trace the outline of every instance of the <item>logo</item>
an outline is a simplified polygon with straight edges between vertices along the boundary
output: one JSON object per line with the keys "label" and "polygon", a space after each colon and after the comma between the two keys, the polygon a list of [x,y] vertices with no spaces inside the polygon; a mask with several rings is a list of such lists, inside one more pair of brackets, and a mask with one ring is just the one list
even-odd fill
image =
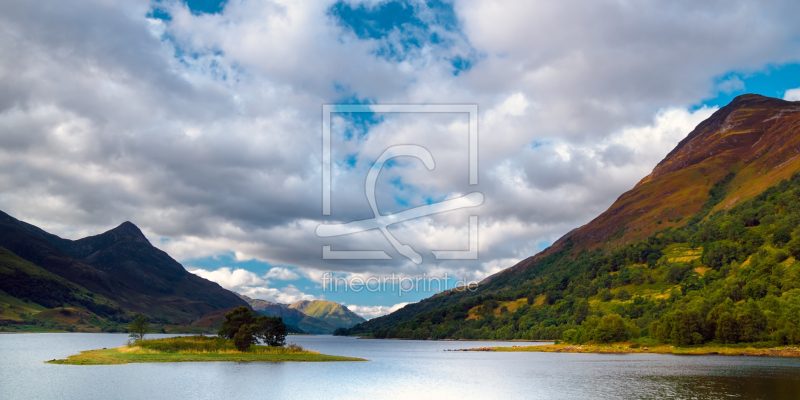
{"label": "logo", "polygon": [[[417,264],[422,264],[423,256],[410,246],[397,240],[387,228],[391,225],[439,213],[479,206],[485,199],[481,192],[475,191],[462,196],[410,209],[390,215],[380,215],[375,198],[376,184],[381,168],[392,158],[403,156],[415,157],[421,161],[430,172],[436,167],[433,155],[424,147],[412,144],[402,144],[388,147],[372,165],[367,175],[365,183],[365,192],[374,218],[338,224],[319,224],[315,233],[322,238],[354,234],[378,228],[397,252]],[[331,113],[469,113],[469,122],[468,148],[469,154],[469,185],[478,185],[478,122],[477,105],[323,105],[323,152],[322,156],[323,180],[323,216],[331,216]],[[431,252],[437,260],[478,259],[478,215],[469,215],[469,250],[432,250]],[[326,244],[323,248],[323,259],[352,260],[379,260],[394,259],[383,250],[333,250]]]}

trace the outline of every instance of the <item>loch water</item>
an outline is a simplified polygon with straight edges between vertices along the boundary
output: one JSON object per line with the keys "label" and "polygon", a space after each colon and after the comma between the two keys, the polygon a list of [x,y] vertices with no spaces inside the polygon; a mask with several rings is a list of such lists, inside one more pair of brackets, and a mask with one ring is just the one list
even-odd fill
{"label": "loch water", "polygon": [[195,363],[133,364],[106,366],[77,366],[44,364],[46,360],[63,358],[83,350],[118,347],[128,339],[124,334],[54,333],[50,334],[0,334],[0,399],[375,399],[644,399],[669,398],[692,399],[800,399],[800,360],[774,357],[686,356],[643,354],[624,355],[480,352],[454,352],[450,350],[489,346],[525,344],[500,342],[375,340],[327,336],[289,336],[286,341],[326,354],[367,358],[369,362]]}

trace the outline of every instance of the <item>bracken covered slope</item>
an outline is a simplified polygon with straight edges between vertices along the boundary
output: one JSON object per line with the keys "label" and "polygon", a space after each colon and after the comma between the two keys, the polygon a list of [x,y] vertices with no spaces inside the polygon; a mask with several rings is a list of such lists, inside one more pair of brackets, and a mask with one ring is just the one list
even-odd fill
{"label": "bracken covered slope", "polygon": [[735,173],[726,196],[714,209],[729,208],[738,202],[751,198],[765,189],[789,177],[800,165],[800,103],[750,94],[737,97],[701,123],[684,139],[645,177],[629,191],[623,194],[603,213],[587,224],[571,232],[542,253],[527,259],[499,274],[527,268],[538,259],[561,249],[567,238],[571,238],[574,245],[589,247],[604,245],[616,246],[641,240],[664,228],[681,226],[687,222],[687,218],[697,213],[708,199],[710,187],[730,173]]}
{"label": "bracken covered slope", "polygon": [[[565,273],[563,259],[563,255],[599,249],[606,254],[630,244],[638,243],[667,228],[675,229],[696,224],[716,211],[729,209],[752,199],[770,187],[776,185],[800,169],[800,103],[750,94],[738,97],[696,127],[655,167],[653,171],[615,201],[609,209],[587,224],[568,233],[547,249],[487,278],[473,292],[453,290],[435,295],[418,303],[411,304],[391,314],[363,323],[341,334],[368,332],[391,328],[422,314],[479,298],[513,292]],[[565,282],[569,282],[569,276],[564,276]]]}

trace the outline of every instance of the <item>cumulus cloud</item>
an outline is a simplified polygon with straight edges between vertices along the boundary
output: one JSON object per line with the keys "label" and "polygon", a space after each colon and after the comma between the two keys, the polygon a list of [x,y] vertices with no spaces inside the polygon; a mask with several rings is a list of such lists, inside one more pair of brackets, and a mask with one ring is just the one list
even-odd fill
{"label": "cumulus cloud", "polygon": [[[318,283],[327,270],[353,276],[444,274],[475,281],[533,254],[568,231],[592,219],[639,180],[712,109],[694,107],[707,97],[741,88],[741,79],[718,80],[731,71],[756,71],[768,65],[796,61],[798,2],[719,1],[622,4],[616,1],[454,2],[452,18],[440,18],[423,2],[410,2],[420,22],[412,33],[396,27],[371,35],[359,34],[333,12],[334,1],[227,1],[221,13],[194,13],[181,1],[158,2],[170,19],[154,19],[150,0],[91,2],[65,0],[48,2],[3,2],[0,9],[0,210],[70,239],[95,234],[129,220],[140,226],[153,243],[181,261],[232,253],[238,261],[254,259],[280,266],[261,276],[236,268],[193,271],[233,290],[267,300],[285,302],[314,297],[292,286],[275,290],[269,280],[293,280],[302,275]],[[421,144],[433,153],[437,167],[430,172],[416,159],[399,159],[380,173],[377,200],[382,213],[392,213],[478,190],[486,196],[483,206],[392,225],[392,234],[425,256],[419,266],[397,254],[378,230],[323,240],[313,233],[319,224],[373,217],[364,194],[364,178],[372,162],[389,144]],[[467,185],[467,118],[462,115],[380,115],[366,121],[346,115],[334,116],[334,188],[331,217],[321,216],[321,105],[354,100],[381,103],[466,103],[480,106],[480,185]],[[464,249],[468,244],[468,216],[480,216],[480,260],[459,262],[434,260],[429,250]],[[386,250],[394,261],[321,260],[322,245],[337,249]],[[786,92],[786,99],[798,99],[796,89]],[[436,33],[441,41],[420,40]]]}
{"label": "cumulus cloud", "polygon": [[293,272],[283,268],[272,268],[264,277],[243,269],[233,269],[225,267],[214,270],[209,270],[187,267],[189,271],[201,277],[220,284],[223,288],[254,298],[277,303],[289,304],[301,300],[314,300],[315,296],[304,293],[293,285],[280,288],[269,288],[270,282],[267,278],[272,278],[286,280],[299,278]]}
{"label": "cumulus cloud", "polygon": [[189,271],[201,277],[212,281],[227,289],[232,290],[247,286],[252,286],[269,284],[269,282],[256,274],[252,272],[242,269],[232,269],[228,267],[225,267],[212,271],[200,269],[189,269]]}
{"label": "cumulus cloud", "polygon": [[795,88],[797,89],[791,89],[786,91],[784,96],[784,100],[793,101],[800,101],[800,88]]}
{"label": "cumulus cloud", "polygon": [[406,305],[411,303],[403,302],[404,303],[399,303],[392,306],[367,306],[347,305],[346,307],[355,313],[361,316],[366,319],[370,319],[379,317],[390,313],[400,309]]}
{"label": "cumulus cloud", "polygon": [[270,269],[264,277],[269,279],[270,278],[278,280],[294,280],[301,279],[299,275],[290,269],[286,268],[279,267],[275,267]]}

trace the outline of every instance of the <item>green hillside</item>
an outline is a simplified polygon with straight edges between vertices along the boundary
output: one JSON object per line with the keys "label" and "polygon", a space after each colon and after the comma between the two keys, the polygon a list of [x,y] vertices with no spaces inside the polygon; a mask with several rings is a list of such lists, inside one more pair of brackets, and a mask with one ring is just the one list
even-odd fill
{"label": "green hillside", "polygon": [[324,300],[301,300],[288,307],[298,310],[304,314],[327,322],[339,328],[348,328],[365,321],[365,319],[351,311],[346,307],[338,303]]}
{"label": "green hillside", "polygon": [[[90,292],[112,301],[128,314],[145,313],[158,324],[187,325],[213,311],[245,305],[236,295],[216,284],[187,271],[166,253],[154,247],[134,224],[126,222],[104,233],[77,240],[62,239],[43,230],[0,211],[0,245],[18,257]],[[24,289],[18,295],[6,289],[14,297],[25,296],[28,289],[38,289],[34,281],[17,280],[16,285]],[[107,316],[107,312],[88,309],[98,315]],[[46,291],[40,290],[40,296]]]}
{"label": "green hillside", "polygon": [[644,240],[615,247],[576,247],[570,237],[558,248],[527,268],[499,275],[474,291],[448,291],[384,318],[337,331],[337,334],[359,334],[383,338],[446,339],[562,339],[572,342],[615,342],[627,340],[668,343],[681,346],[708,343],[745,343],[800,344],[800,249],[800,176],[796,172],[792,177],[731,208],[716,207],[732,189],[730,175],[711,187],[706,204],[681,226],[662,229]]}
{"label": "green hillside", "polygon": [[125,313],[116,303],[89,291],[19,257],[5,248],[0,247],[0,323],[5,327],[25,330],[34,329],[69,330],[102,330],[111,331],[119,329],[117,322],[127,319]]}

